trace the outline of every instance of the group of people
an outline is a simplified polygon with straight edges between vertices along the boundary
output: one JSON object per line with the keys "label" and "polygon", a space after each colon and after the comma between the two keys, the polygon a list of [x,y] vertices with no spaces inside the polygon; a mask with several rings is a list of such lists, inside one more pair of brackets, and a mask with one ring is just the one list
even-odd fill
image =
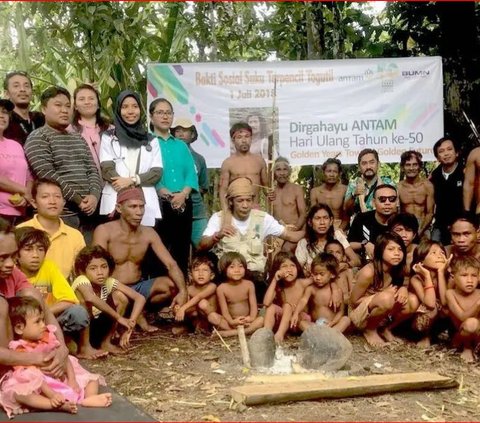
{"label": "group of people", "polygon": [[[72,95],[63,87],[50,87],[39,97],[43,113],[31,112],[32,80],[24,72],[11,72],[4,80],[5,98],[0,100],[0,363],[4,372],[11,366],[1,383],[0,403],[10,416],[34,408],[77,412],[77,406],[109,406],[112,396],[97,391],[104,378],[86,372],[68,352],[87,360],[125,352],[136,325],[148,333],[159,328],[146,318],[145,310],[168,310],[176,321],[175,334],[189,329],[210,330],[213,326],[221,336],[234,336],[241,325],[248,334],[262,327],[271,328],[280,344],[288,333],[303,331],[311,325],[327,325],[342,332],[358,329],[370,345],[380,346],[406,336],[425,346],[446,330],[467,361],[473,360],[480,333],[480,301],[478,283],[480,250],[477,246],[477,222],[471,208],[480,202],[476,181],[480,164],[480,149],[471,151],[464,170],[454,140],[442,137],[433,147],[439,165],[428,180],[421,176],[422,155],[414,150],[403,153],[399,161],[404,178],[397,184],[380,174],[378,152],[365,148],[358,156],[359,175],[344,186],[341,181],[342,165],[338,159],[328,159],[323,165],[324,183],[310,191],[308,209],[304,187],[291,182],[289,160],[278,156],[272,167],[275,187],[268,188],[267,165],[260,153],[251,151],[253,129],[247,122],[237,122],[229,130],[235,152],[222,163],[219,186],[221,210],[209,216],[202,197],[209,187],[205,159],[190,147],[198,135],[193,123],[182,117],[175,119],[172,103],[161,97],[149,104],[150,129],[144,125],[140,95],[129,90],[121,92],[114,105],[112,123],[103,116],[98,92],[93,85],[81,84]],[[263,193],[269,212],[259,209]]]}

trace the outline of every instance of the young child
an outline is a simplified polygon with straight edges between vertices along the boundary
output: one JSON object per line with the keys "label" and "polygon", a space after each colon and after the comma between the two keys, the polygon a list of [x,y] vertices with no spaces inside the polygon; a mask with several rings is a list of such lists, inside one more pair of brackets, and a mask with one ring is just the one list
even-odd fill
{"label": "young child", "polygon": [[455,288],[446,290],[446,299],[451,318],[458,331],[454,339],[454,343],[463,349],[461,356],[466,362],[472,362],[475,360],[474,351],[480,340],[480,291],[478,287],[480,264],[474,256],[463,256],[452,261],[451,268]]}
{"label": "young child", "polygon": [[409,285],[409,291],[415,293],[418,303],[418,308],[416,309],[412,323],[412,329],[422,336],[417,345],[424,347],[430,346],[430,331],[434,321],[442,310],[446,305],[446,270],[450,264],[451,256],[447,261],[445,248],[440,243],[424,238],[416,248],[413,255],[412,264],[411,277]]}
{"label": "young child", "polygon": [[406,248],[406,275],[410,274],[411,265],[416,244],[413,243],[418,234],[419,224],[417,219],[412,213],[398,213],[388,220],[388,230],[397,234],[402,238]]}
{"label": "young child", "polygon": [[[343,302],[336,310],[333,306],[334,298],[335,281],[338,275],[338,260],[331,254],[325,252],[316,256],[313,260],[311,266],[311,276],[313,280],[313,284],[306,288],[304,294],[298,303],[292,316],[291,323],[292,327],[298,326],[302,331],[306,330],[314,322],[319,322],[323,320],[327,325],[343,333],[350,325],[350,319],[343,314],[345,309]],[[304,319],[299,315],[307,305],[311,319]]]}
{"label": "young child", "polygon": [[214,260],[207,254],[200,254],[192,258],[190,266],[190,276],[191,284],[187,287],[189,299],[182,307],[176,306],[175,321],[182,321],[186,318],[190,319],[194,324],[195,329],[205,327],[204,323],[208,321],[208,316],[213,312],[217,311],[216,285],[213,281],[216,277]]}
{"label": "young child", "polygon": [[348,303],[353,285],[354,278],[353,269],[349,266],[348,262],[343,245],[337,240],[330,240],[325,247],[325,252],[333,255],[337,260],[339,264],[339,271],[336,283],[342,291],[344,304],[348,306]]}
{"label": "young child", "polygon": [[[287,252],[278,252],[274,258],[269,273],[272,277],[263,302],[266,307],[266,312],[264,320],[264,327],[272,330],[277,327],[275,334],[275,342],[281,343],[290,327],[291,319],[296,306],[302,297],[307,286],[311,285],[312,280],[302,278],[303,274],[301,266],[293,253]],[[302,320],[309,319],[308,314],[301,311],[303,315]]]}
{"label": "young child", "polygon": [[[44,374],[40,369],[32,366],[17,366],[8,372],[3,381],[0,392],[0,402],[9,417],[17,413],[22,409],[56,410],[72,413],[77,413],[77,404],[87,407],[109,407],[113,401],[110,393],[98,394],[99,384],[106,385],[103,377],[97,374],[90,373],[80,366],[76,358],[70,356],[66,362],[66,371],[65,376],[62,380],[53,378]],[[46,325],[40,303],[32,297],[13,297],[8,300],[9,304],[9,316],[13,328],[15,339],[9,343],[9,348],[16,351],[45,353],[57,348],[59,344],[54,334],[56,327],[52,325]]]}
{"label": "young child", "polygon": [[[375,347],[386,346],[385,340],[389,342],[397,340],[390,330],[413,313],[418,302],[413,294],[408,292],[407,287],[403,286],[405,273],[404,272],[406,260],[406,249],[403,241],[399,235],[389,232],[378,236],[375,244],[373,261],[364,266],[357,274],[350,298],[349,315],[352,322],[362,333],[368,343]],[[383,328],[382,333],[383,339],[379,332],[379,327]]]}
{"label": "young child", "polygon": [[[72,288],[82,304],[86,307],[91,317],[91,324],[85,335],[85,341],[113,354],[123,354],[128,347],[131,335],[139,316],[142,312],[145,304],[145,298],[128,286],[121,283],[111,277],[115,264],[113,258],[106,250],[99,246],[84,247],[79,253],[75,261],[75,272],[77,276],[73,283]],[[111,342],[117,328],[117,324],[122,326],[126,329],[119,339],[120,348]],[[134,301],[129,319],[123,317],[130,301]]]}
{"label": "young child", "polygon": [[107,352],[92,348],[89,342],[84,342],[85,338],[84,333],[89,324],[89,317],[85,308],[81,306],[74,292],[55,262],[45,258],[50,245],[50,241],[48,235],[45,231],[31,227],[23,227],[15,229],[15,234],[18,247],[17,265],[27,277],[29,282],[42,293],[45,303],[50,309],[56,318],[63,332],[73,339],[79,339],[76,357],[86,359],[94,359],[105,356]]}
{"label": "young child", "polygon": [[213,325],[220,329],[219,333],[224,336],[235,336],[237,333],[237,327],[241,325],[245,326],[245,333],[250,334],[263,326],[263,317],[258,316],[257,303],[254,282],[244,279],[247,267],[246,259],[239,253],[235,252],[228,252],[221,257],[218,264],[220,276],[224,282],[219,285],[216,292],[221,314],[215,313],[210,313],[209,320]]}

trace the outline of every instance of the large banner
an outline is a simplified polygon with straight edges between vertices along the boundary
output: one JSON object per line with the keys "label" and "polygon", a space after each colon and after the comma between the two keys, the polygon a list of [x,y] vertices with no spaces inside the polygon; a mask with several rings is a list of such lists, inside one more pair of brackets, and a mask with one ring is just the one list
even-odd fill
{"label": "large banner", "polygon": [[274,155],[286,156],[293,165],[322,164],[327,158],[337,156],[345,164],[357,163],[358,152],[365,148],[377,149],[383,162],[398,162],[401,152],[412,149],[422,152],[425,160],[434,160],[432,146],[443,134],[443,87],[441,57],[419,57],[413,58],[362,59],[343,60],[225,63],[154,64],[148,65],[148,103],[158,97],[165,97],[174,104],[175,119],[188,119],[195,124],[200,137],[192,147],[206,158],[208,167],[220,167],[223,160],[231,154],[232,148],[229,133],[230,126],[239,121],[246,121],[253,127],[252,151],[267,156],[269,145],[274,140]]}

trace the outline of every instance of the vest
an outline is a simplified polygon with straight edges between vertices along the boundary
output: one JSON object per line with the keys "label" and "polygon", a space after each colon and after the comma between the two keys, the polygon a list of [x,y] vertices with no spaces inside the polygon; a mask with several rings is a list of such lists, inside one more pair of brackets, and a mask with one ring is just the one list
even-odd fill
{"label": "vest", "polygon": [[[252,209],[250,213],[250,221],[246,233],[242,234],[237,230],[236,234],[232,236],[222,238],[217,245],[217,250],[216,252],[219,257],[226,252],[237,252],[243,255],[247,262],[247,266],[248,270],[253,271],[265,272],[266,258],[264,254],[264,249],[262,237],[266,213],[259,210]],[[221,219],[221,212],[219,212]]]}

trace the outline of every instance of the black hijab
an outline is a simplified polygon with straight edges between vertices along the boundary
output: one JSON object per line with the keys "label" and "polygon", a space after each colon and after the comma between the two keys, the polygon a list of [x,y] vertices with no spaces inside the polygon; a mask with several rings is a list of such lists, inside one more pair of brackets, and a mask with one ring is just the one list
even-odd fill
{"label": "black hijab", "polygon": [[141,100],[139,94],[136,93],[130,90],[125,90],[120,93],[116,100],[116,103],[114,111],[114,117],[115,133],[119,141],[119,145],[129,148],[139,148],[142,146],[148,145],[149,141],[154,138],[146,130],[141,121],[141,117],[135,124],[129,124],[125,122],[121,115],[121,107],[124,101],[128,97],[133,97],[141,109]]}

